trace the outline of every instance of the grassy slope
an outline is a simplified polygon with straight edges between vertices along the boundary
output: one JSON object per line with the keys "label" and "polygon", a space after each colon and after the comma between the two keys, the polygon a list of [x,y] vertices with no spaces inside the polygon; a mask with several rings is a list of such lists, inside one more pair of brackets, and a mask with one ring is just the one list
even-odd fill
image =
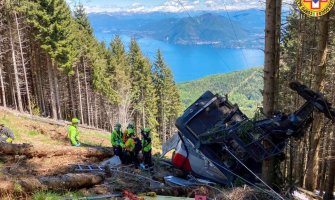
{"label": "grassy slope", "polygon": [[[0,109],[0,123],[4,124],[11,129],[14,133],[16,138],[13,143],[20,143],[43,144],[49,145],[56,146],[54,145],[60,146],[69,145],[67,137],[67,130],[68,126],[55,125],[38,121],[36,121],[20,116],[16,112]],[[110,141],[110,135],[106,132],[102,132],[83,128],[79,128],[80,132],[80,139],[82,143],[101,146],[111,146]],[[41,191],[33,195],[32,198],[37,200],[48,199],[52,200],[61,199],[65,196],[75,197],[79,196],[83,196],[83,194],[79,192],[58,193],[46,191]],[[0,171],[5,164],[0,158]],[[8,196],[7,200],[8,199],[12,199],[12,196]],[[1,171],[0,176],[2,176]]]}
{"label": "grassy slope", "polygon": [[[35,121],[23,116],[17,112],[4,109],[0,107],[0,123],[4,123],[8,127],[14,132],[16,138],[13,143],[45,144],[47,146],[70,146],[67,137],[67,132],[68,126],[63,126],[51,124],[39,121]],[[80,133],[80,139],[82,143],[94,145],[111,147],[110,140],[110,134],[106,132],[97,131],[79,127]],[[55,192],[51,191],[40,191],[35,193],[30,197],[34,200],[54,200],[63,199],[65,196],[75,198],[85,196],[90,196],[86,190],[80,190],[76,191]],[[67,158],[60,156],[54,159],[52,158],[44,158],[30,159],[24,163],[26,164],[39,165],[38,168],[34,168],[35,171],[44,169],[50,165],[56,165],[55,162],[60,162],[59,159],[63,159],[60,167],[64,167],[68,163],[76,163],[82,159],[74,154],[74,157]],[[0,157],[0,178],[6,175],[2,173],[2,168],[8,167],[8,163]],[[8,197],[4,196],[3,199],[10,200],[14,198],[12,195],[8,195]],[[50,170],[44,173],[52,173],[53,168],[49,169]],[[153,153],[158,152],[158,150],[154,148]],[[74,159],[69,161],[68,159]]]}
{"label": "grassy slope", "polygon": [[[34,144],[39,143],[54,145],[67,145],[67,134],[68,126],[64,126],[56,125],[51,124],[33,120],[25,117],[19,116],[13,112],[1,109],[0,116],[0,123],[4,124],[11,129],[14,133],[16,138],[14,143],[30,143]],[[111,146],[110,141],[110,134],[103,132],[82,128],[81,129],[79,125],[80,135],[80,139],[83,143],[102,146]]]}
{"label": "grassy slope", "polygon": [[262,95],[260,91],[263,87],[262,68],[253,68],[225,74],[221,74],[208,76],[204,78],[193,81],[177,84],[180,92],[181,98],[184,108],[186,108],[202,95],[205,91],[209,90],[213,92],[221,95],[228,94],[229,100],[233,103],[237,103],[241,109],[246,114],[251,117],[256,109],[257,105],[261,103],[262,99]]}

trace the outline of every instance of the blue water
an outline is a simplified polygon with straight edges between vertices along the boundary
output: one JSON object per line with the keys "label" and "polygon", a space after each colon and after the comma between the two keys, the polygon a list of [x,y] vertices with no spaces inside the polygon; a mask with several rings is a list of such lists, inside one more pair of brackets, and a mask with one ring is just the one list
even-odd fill
{"label": "blue water", "polygon": [[[160,49],[166,62],[172,70],[176,82],[183,82],[198,79],[213,74],[217,74],[230,72],[263,65],[264,59],[264,55],[263,51],[256,49],[235,49],[219,48],[208,45],[199,46],[195,45],[189,46],[172,44],[148,38],[139,38],[137,41],[141,47],[143,54],[150,58],[151,62],[154,62],[156,55],[157,49]],[[95,35],[100,41],[104,41],[109,44],[114,35],[108,33],[96,32]],[[130,41],[130,37],[123,35],[121,37],[124,42],[128,45]]]}

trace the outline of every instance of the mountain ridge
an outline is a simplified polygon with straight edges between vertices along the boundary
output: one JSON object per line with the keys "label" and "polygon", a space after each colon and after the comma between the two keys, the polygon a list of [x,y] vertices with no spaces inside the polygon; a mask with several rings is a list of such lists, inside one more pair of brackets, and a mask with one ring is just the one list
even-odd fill
{"label": "mountain ridge", "polygon": [[264,13],[254,9],[251,10],[239,11],[223,13],[224,12],[195,12],[193,16],[182,13],[164,13],[160,12],[141,14],[116,15],[112,13],[106,14],[89,14],[89,18],[95,31],[102,33],[117,35],[127,35],[131,37],[144,38],[150,38],[174,44],[187,45],[212,45],[216,47],[233,48],[260,48],[264,45],[259,39],[263,34],[265,20],[254,20],[264,18]]}
{"label": "mountain ridge", "polygon": [[[162,41],[166,41],[170,43],[186,45],[213,44],[223,46],[237,46],[239,41],[246,41],[249,35],[247,31],[238,23],[240,22],[233,21],[223,16],[215,14],[210,13],[206,13],[196,17],[187,17],[179,19],[173,18],[162,20],[152,24],[148,24],[144,26],[142,30],[154,33],[149,36]],[[161,24],[165,24],[165,27],[159,26]],[[231,26],[231,28],[225,28]]]}

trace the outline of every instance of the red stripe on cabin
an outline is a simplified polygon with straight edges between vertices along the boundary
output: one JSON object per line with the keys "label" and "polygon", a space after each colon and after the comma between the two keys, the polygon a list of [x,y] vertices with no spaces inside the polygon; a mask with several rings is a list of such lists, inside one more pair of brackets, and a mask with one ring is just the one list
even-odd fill
{"label": "red stripe on cabin", "polygon": [[189,159],[188,159],[184,156],[181,154],[177,153],[173,156],[172,160],[172,164],[179,168],[181,168],[185,170],[186,171],[192,171],[191,165],[190,164]]}

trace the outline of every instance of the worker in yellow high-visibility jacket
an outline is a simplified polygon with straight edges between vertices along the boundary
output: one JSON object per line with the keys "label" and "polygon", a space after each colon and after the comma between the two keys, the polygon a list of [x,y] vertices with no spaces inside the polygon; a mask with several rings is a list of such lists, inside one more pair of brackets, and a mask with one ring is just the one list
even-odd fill
{"label": "worker in yellow high-visibility jacket", "polygon": [[70,142],[72,146],[76,146],[78,147],[80,146],[79,137],[78,125],[80,121],[78,118],[72,118],[72,123],[69,128],[68,132],[68,136],[70,140]]}
{"label": "worker in yellow high-visibility jacket", "polygon": [[123,149],[125,146],[123,139],[123,134],[121,129],[121,125],[120,123],[116,123],[114,127],[114,129],[111,134],[111,141],[113,148],[114,153],[115,155],[120,157],[121,161],[123,161]]}
{"label": "worker in yellow high-visibility jacket", "polygon": [[136,144],[135,139],[136,137],[134,132],[130,132],[132,133],[128,133],[128,137],[125,143],[125,161],[126,164],[135,164],[135,168],[139,167],[138,166],[137,158],[135,156],[135,148]]}

